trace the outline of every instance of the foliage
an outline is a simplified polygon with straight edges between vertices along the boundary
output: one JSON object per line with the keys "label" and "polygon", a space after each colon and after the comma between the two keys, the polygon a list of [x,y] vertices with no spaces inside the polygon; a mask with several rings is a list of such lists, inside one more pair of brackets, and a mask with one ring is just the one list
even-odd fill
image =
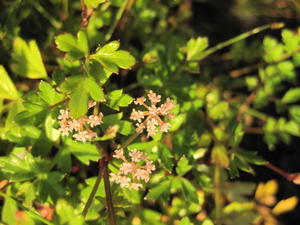
{"label": "foliage", "polygon": [[[274,150],[280,141],[291,147],[293,137],[300,137],[300,89],[297,75],[300,65],[300,30],[285,28],[281,22],[258,27],[215,45],[210,44],[210,38],[200,34],[189,25],[193,13],[191,5],[194,1],[105,0],[63,1],[52,0],[44,1],[4,0],[2,13],[5,19],[0,31],[0,140],[0,182],[1,222],[8,225],[69,224],[75,225],[118,224],[173,224],[188,225],[241,224],[278,224],[277,216],[292,210],[297,206],[298,200],[294,194],[277,202],[276,196],[278,183],[274,180],[258,184],[238,181],[239,176],[245,172],[255,176],[255,166],[265,166],[282,175],[289,181],[299,185],[299,174],[288,173],[276,167],[260,156],[260,148],[253,149],[245,143],[250,134],[256,134],[264,141],[269,150]],[[28,18],[39,25],[36,33],[31,37],[25,25]],[[269,34],[256,39],[254,35],[267,30]],[[232,68],[243,67],[228,72],[223,66],[228,63]],[[226,53],[228,62],[223,61],[222,51]]]}

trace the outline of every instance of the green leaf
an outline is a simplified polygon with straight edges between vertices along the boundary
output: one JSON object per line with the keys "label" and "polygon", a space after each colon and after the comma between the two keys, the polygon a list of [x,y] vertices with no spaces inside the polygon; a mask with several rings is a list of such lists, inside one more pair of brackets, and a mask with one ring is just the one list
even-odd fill
{"label": "green leaf", "polygon": [[58,140],[60,136],[60,132],[59,132],[57,128],[56,130],[53,126],[56,124],[57,120],[57,119],[52,117],[52,116],[51,112],[46,118],[45,123],[45,130],[47,138],[54,142]]}
{"label": "green leaf", "polygon": [[123,90],[116,90],[111,92],[110,92],[107,97],[107,101],[106,104],[111,108],[117,110],[119,110],[119,107],[125,107],[129,105],[133,100],[134,99],[130,96],[126,94],[123,94]]}
{"label": "green leaf", "polygon": [[240,150],[239,151],[235,151],[234,154],[238,156],[237,157],[241,158],[246,161],[253,164],[259,165],[263,165],[267,163],[267,161],[262,158],[263,157],[257,156],[257,152],[252,151],[248,151]]}
{"label": "green leaf", "polygon": [[91,55],[90,54],[90,58],[95,60],[99,63],[104,67],[104,69],[108,70],[113,73],[118,73],[119,67],[123,69],[128,69],[132,67],[135,63],[135,59],[129,52],[121,50],[116,50],[119,48],[119,44],[116,40],[105,45],[101,48],[97,50],[95,54]]}
{"label": "green leaf", "polygon": [[34,159],[30,153],[28,152],[23,148],[15,148],[13,152],[8,156],[0,157],[0,165],[1,171],[8,175],[8,179],[12,181],[23,181],[28,180],[34,178],[37,174],[36,167]]}
{"label": "green leaf", "polygon": [[104,95],[103,90],[93,79],[89,77],[90,78],[86,78],[85,83],[85,88],[87,92],[88,92],[92,99],[96,101],[100,101],[105,99]]}
{"label": "green leaf", "polygon": [[72,35],[68,33],[62,34],[57,36],[55,40],[58,49],[64,52],[66,52],[66,58],[73,60],[79,59],[89,54],[89,50],[88,45],[87,38],[84,32],[80,30],[77,34],[77,38]]}
{"label": "green leaf", "polygon": [[282,32],[282,39],[285,45],[286,50],[290,52],[297,50],[300,44],[300,36],[296,34],[292,34],[294,33],[290,30],[284,29]]}
{"label": "green leaf", "polygon": [[120,119],[123,117],[123,113],[118,113],[116,114],[112,114],[104,117],[103,120],[103,125],[101,125],[105,128],[103,129],[107,129],[108,127],[116,125],[119,126],[118,131],[120,134],[124,135],[128,135],[134,132],[134,128],[131,122],[123,120]]}
{"label": "green leaf", "polygon": [[188,41],[187,46],[187,60],[189,61],[196,60],[200,60],[204,55],[204,51],[208,46],[208,39],[205,37],[199,37],[196,39],[193,38]]}
{"label": "green leaf", "polygon": [[113,73],[106,69],[97,62],[95,61],[90,61],[89,68],[89,73],[97,82],[101,84],[105,84],[106,82]]}
{"label": "green leaf", "polygon": [[292,120],[294,121],[298,124],[300,124],[300,106],[298,105],[294,106],[289,107],[289,114]]}
{"label": "green leaf", "polygon": [[193,166],[189,165],[189,162],[187,158],[185,157],[187,156],[182,156],[178,163],[177,164],[176,171],[179,176],[182,176],[192,169],[192,167]]}
{"label": "green leaf", "polygon": [[263,44],[265,55],[264,53],[264,58],[266,62],[270,62],[278,60],[284,53],[284,48],[282,44],[279,44],[277,40],[273,38],[269,37],[265,37],[267,38],[264,38]]}
{"label": "green leaf", "polygon": [[39,174],[38,178],[34,182],[35,185],[39,196],[39,201],[43,202],[47,201],[49,197],[50,202],[52,203],[56,202],[58,198],[62,197],[64,193],[64,190],[61,184],[61,180],[62,180],[64,176],[62,173],[58,172],[47,172],[49,173],[45,173]]}
{"label": "green leaf", "polygon": [[195,224],[191,222],[188,217],[185,217],[181,219],[179,225],[193,225]]}
{"label": "green leaf", "polygon": [[228,168],[229,164],[229,160],[225,146],[222,144],[218,144],[220,143],[216,144],[215,144],[212,150],[211,156],[212,162],[219,163],[222,167],[227,168]]}
{"label": "green leaf", "polygon": [[41,81],[39,85],[39,90],[38,95],[46,102],[50,105],[53,105],[63,100],[64,98],[65,97],[61,94],[56,92],[54,88],[48,83],[43,81]]}
{"label": "green leaf", "polygon": [[159,151],[158,149],[159,159],[161,160],[162,164],[162,166],[166,169],[171,172],[173,168],[173,161],[172,159],[173,157],[166,145],[162,143],[159,143],[159,148],[158,146]]}
{"label": "green leaf", "polygon": [[72,225],[83,225],[84,223],[84,219],[82,215],[75,212],[73,208],[67,201],[63,199],[59,199],[56,205],[55,210],[59,218],[58,219],[57,224]]}
{"label": "green leaf", "polygon": [[56,154],[60,154],[57,157],[57,168],[61,169],[64,172],[69,173],[71,169],[72,165],[71,153],[70,152],[65,150],[66,149],[60,149],[60,152]]}
{"label": "green leaf", "polygon": [[43,63],[41,55],[38,47],[35,41],[33,40],[31,41],[27,44],[24,40],[19,37],[18,37],[14,39],[13,46],[13,51],[12,56],[13,62],[11,66],[12,70],[17,74],[21,76],[23,76],[27,78],[34,79],[46,78],[47,77],[47,73]]}
{"label": "green leaf", "polygon": [[182,191],[187,201],[191,201],[195,203],[197,203],[199,202],[198,199],[197,191],[193,184],[188,180],[182,177],[180,179],[182,187]]}
{"label": "green leaf", "polygon": [[108,0],[84,0],[85,4],[88,6],[95,8],[97,8],[99,4],[106,2]]}
{"label": "green leaf", "polygon": [[71,114],[74,118],[78,118],[83,115],[87,113],[88,109],[88,93],[85,88],[78,86],[71,95],[70,100],[68,106],[70,110]]}
{"label": "green leaf", "polygon": [[210,118],[215,120],[222,119],[223,119],[228,111],[229,106],[228,102],[222,101],[211,107],[209,107],[208,112]]}
{"label": "green leaf", "polygon": [[15,86],[11,80],[5,69],[1,64],[0,66],[0,98],[9,99],[13,100],[18,98],[19,96],[18,92],[17,91]]}
{"label": "green leaf", "polygon": [[[5,197],[4,204],[3,204],[1,220],[3,222],[6,224],[12,225],[16,224],[17,220],[16,221],[17,206],[15,200],[9,197]],[[10,195],[11,193],[11,186],[8,186],[7,191],[6,190],[7,195]]]}
{"label": "green leaf", "polygon": [[285,94],[281,100],[282,103],[292,103],[297,101],[300,100],[300,88],[292,88],[288,90]]}
{"label": "green leaf", "polygon": [[150,189],[149,193],[146,195],[145,199],[152,200],[156,200],[161,197],[163,196],[168,197],[170,193],[170,191],[172,180],[170,179],[168,179],[161,182],[156,186]]}
{"label": "green leaf", "polygon": [[101,154],[100,153],[95,145],[87,143],[83,143],[74,141],[71,139],[67,139],[66,142],[67,147],[63,150],[66,150],[73,154],[76,158],[86,165],[90,164],[89,163],[89,161],[97,161],[101,158]]}
{"label": "green leaf", "polygon": [[234,131],[233,144],[233,148],[235,148],[239,145],[242,140],[243,136],[244,136],[243,125],[242,123],[239,123],[236,127]]}

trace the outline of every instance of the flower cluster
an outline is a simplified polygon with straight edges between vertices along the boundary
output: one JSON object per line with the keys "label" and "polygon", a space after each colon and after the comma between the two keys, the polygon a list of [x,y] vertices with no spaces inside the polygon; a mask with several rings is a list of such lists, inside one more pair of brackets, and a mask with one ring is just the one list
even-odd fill
{"label": "flower cluster", "polygon": [[120,149],[115,150],[113,157],[122,160],[123,162],[120,167],[120,171],[117,173],[110,173],[110,180],[118,184],[123,188],[127,188],[137,190],[142,187],[141,181],[148,182],[150,178],[150,174],[155,170],[155,166],[151,160],[149,160],[147,156],[142,152],[137,150],[133,150],[129,152],[130,161],[127,160],[125,156],[122,148],[118,148]]}
{"label": "flower cluster", "polygon": [[171,119],[173,116],[170,112],[175,106],[169,98],[167,98],[165,103],[160,105],[160,107],[156,106],[161,100],[161,96],[156,94],[151,89],[148,94],[148,99],[150,100],[151,104],[150,106],[146,104],[145,105],[146,99],[147,98],[143,97],[137,98],[134,102],[135,104],[144,106],[147,110],[148,111],[142,111],[133,109],[132,113],[131,114],[130,119],[134,120],[138,122],[136,125],[137,126],[136,131],[139,133],[141,133],[146,129],[148,136],[155,136],[157,132],[166,132],[170,129],[170,124],[163,121],[160,116],[166,116]]}
{"label": "flower cluster", "polygon": [[[58,117],[60,127],[59,129],[60,133],[64,136],[69,136],[67,135],[73,134],[73,138],[78,141],[86,142],[87,141],[91,141],[92,139],[97,137],[97,133],[90,129],[103,123],[102,119],[104,114],[100,113],[97,115],[83,116],[77,119],[73,118],[70,114],[69,110],[66,110],[62,109],[61,111],[60,109],[60,114]],[[91,101],[89,104],[89,108],[95,107],[96,103],[96,102]]]}

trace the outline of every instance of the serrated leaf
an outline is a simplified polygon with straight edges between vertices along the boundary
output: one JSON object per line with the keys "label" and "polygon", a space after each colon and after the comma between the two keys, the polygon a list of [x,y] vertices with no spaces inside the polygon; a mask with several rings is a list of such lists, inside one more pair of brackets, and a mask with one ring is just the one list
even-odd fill
{"label": "serrated leaf", "polygon": [[179,176],[182,176],[192,169],[192,167],[193,166],[189,165],[189,162],[187,158],[185,157],[187,156],[182,156],[178,163],[177,164],[176,171]]}
{"label": "serrated leaf", "polygon": [[63,100],[64,98],[65,97],[61,94],[56,92],[49,83],[42,81],[41,81],[39,85],[39,90],[38,95],[46,102],[50,105],[53,105]]}
{"label": "serrated leaf", "polygon": [[285,94],[281,100],[282,103],[292,103],[297,101],[300,100],[300,88],[292,88],[288,90]]}
{"label": "serrated leaf", "polygon": [[188,180],[182,177],[180,179],[182,187],[182,191],[186,199],[186,200],[191,201],[196,203],[200,202],[198,200],[197,191],[193,184]]}
{"label": "serrated leaf", "polygon": [[83,57],[88,55],[89,52],[87,38],[84,32],[80,30],[77,34],[77,38],[72,35],[68,33],[62,34],[57,36],[55,40],[58,49],[64,52],[66,52],[66,58],[73,60],[79,59]]}
{"label": "serrated leaf", "polygon": [[123,69],[128,69],[132,67],[135,63],[135,59],[129,52],[122,50],[116,50],[119,48],[119,44],[116,40],[107,44],[101,48],[97,50],[95,54],[91,55],[90,54],[90,58],[95,60],[99,63],[104,67],[104,69],[108,70],[113,73],[118,73],[119,67]]}
{"label": "serrated leaf", "polygon": [[9,99],[13,100],[18,98],[19,96],[19,95],[14,84],[11,80],[4,67],[5,66],[0,65],[0,98]]}
{"label": "serrated leaf", "polygon": [[161,182],[156,186],[150,189],[149,193],[146,195],[145,199],[151,200],[155,200],[163,196],[169,196],[170,192],[170,191],[172,180],[168,179]]}
{"label": "serrated leaf", "polygon": [[114,52],[119,49],[120,45],[120,42],[116,40],[114,41],[112,41],[106,44],[102,47],[99,49],[99,53],[103,54],[110,53]]}
{"label": "serrated leaf", "polygon": [[103,100],[105,99],[104,95],[103,90],[92,78],[86,78],[85,83],[85,88],[93,100],[98,101]]}
{"label": "serrated leaf", "polygon": [[188,41],[187,46],[187,60],[189,61],[193,60],[197,60],[201,59],[204,54],[204,50],[208,47],[208,39],[205,37],[199,37],[196,39],[193,38]]}
{"label": "serrated leaf", "polygon": [[38,47],[35,41],[33,40],[31,41],[27,44],[24,40],[19,37],[18,37],[14,39],[13,46],[13,51],[12,56],[13,62],[11,65],[12,70],[17,74],[21,76],[23,76],[27,78],[34,79],[46,78],[47,77],[47,73],[43,63],[41,55]]}
{"label": "serrated leaf", "polygon": [[133,100],[134,99],[130,96],[126,94],[123,94],[123,90],[116,90],[111,92],[110,92],[107,97],[107,101],[106,104],[113,109],[118,110],[119,110],[119,107],[125,107],[129,105]]}

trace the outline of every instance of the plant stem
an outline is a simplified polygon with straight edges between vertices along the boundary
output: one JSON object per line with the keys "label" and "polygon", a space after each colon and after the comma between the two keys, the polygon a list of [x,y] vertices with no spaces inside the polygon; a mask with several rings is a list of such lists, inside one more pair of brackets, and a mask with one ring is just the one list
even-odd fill
{"label": "plant stem", "polygon": [[124,148],[128,146],[133,140],[139,136],[139,133],[136,132],[130,136],[121,146],[120,148]]}
{"label": "plant stem", "polygon": [[219,224],[221,216],[222,211],[221,188],[221,168],[220,163],[216,162],[215,164],[214,177],[214,196],[215,208],[215,212],[216,224]]}
{"label": "plant stem", "polygon": [[84,217],[87,215],[88,210],[90,207],[96,194],[98,188],[103,174],[103,168],[104,164],[103,166],[104,160],[102,159],[98,161],[99,165],[99,169],[97,178],[92,190],[92,191],[89,196],[87,203],[86,203],[84,208],[82,214]]}
{"label": "plant stem", "polygon": [[104,185],[106,196],[106,201],[108,213],[108,217],[109,225],[116,225],[116,222],[115,217],[113,204],[111,191],[110,186],[109,177],[108,168],[108,164],[106,161],[103,168]]}
{"label": "plant stem", "polygon": [[49,21],[49,22],[54,28],[59,29],[61,28],[62,24],[60,21],[55,18],[38,3],[38,1],[32,0],[34,1],[30,1],[30,5],[31,3],[39,13],[43,16],[45,16],[43,17]]}
{"label": "plant stem", "polygon": [[283,27],[285,25],[282,23],[271,23],[273,24],[269,24],[258,27],[255,28],[239,35],[226,41],[216,45],[216,46],[213,47],[208,49],[205,51],[203,57],[199,60],[201,60],[212,54],[221,49],[229,46],[248,37],[263,31],[263,30],[270,29],[278,29]]}
{"label": "plant stem", "polygon": [[110,28],[108,32],[105,36],[105,40],[108,41],[111,37],[117,26],[122,16],[129,1],[130,0],[124,0],[123,4],[122,5],[119,9],[118,11],[115,19],[114,22]]}

